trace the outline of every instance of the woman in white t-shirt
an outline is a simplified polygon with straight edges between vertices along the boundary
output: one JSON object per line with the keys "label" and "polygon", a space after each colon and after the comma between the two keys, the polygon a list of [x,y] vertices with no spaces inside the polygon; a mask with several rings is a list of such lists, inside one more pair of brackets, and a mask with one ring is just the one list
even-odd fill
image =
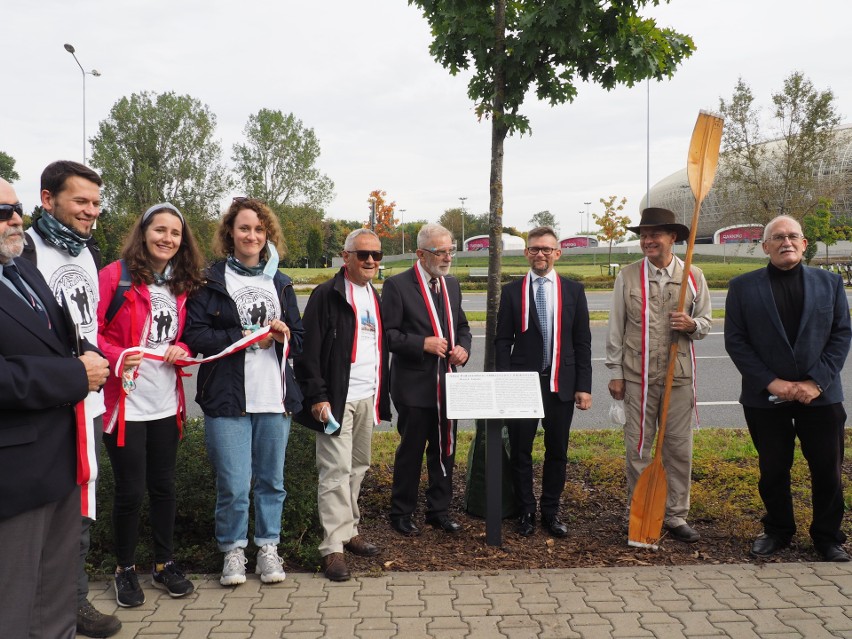
{"label": "woman in white t-shirt", "polygon": [[[110,458],[115,484],[115,494],[112,517],[117,564],[115,575],[116,600],[120,607],[134,607],[144,604],[145,597],[136,574],[136,550],[142,502],[147,489],[154,550],[153,585],[167,590],[173,598],[192,593],[194,587],[175,563],[173,536],[176,508],[175,470],[177,449],[185,410],[181,378],[174,364],[177,359],[189,355],[189,348],[180,341],[185,322],[187,298],[201,287],[202,255],[180,211],[171,204],[161,203],[151,207],[140,217],[125,241],[121,259],[105,267],[99,274],[98,338],[99,346],[114,369],[123,350],[139,345],[163,357],[161,361],[138,354],[125,358],[122,377],[111,376],[104,388],[106,409],[104,443]],[[122,282],[129,277],[130,287],[124,292]]]}
{"label": "woman in white t-shirt", "polygon": [[268,325],[272,332],[255,346],[199,367],[196,399],[204,413],[207,450],[217,478],[215,534],[219,550],[225,553],[220,584],[228,586],[244,583],[249,519],[249,496],[253,486],[255,518],[253,542],[258,547],[256,570],[264,584],[284,581],[283,561],[278,554],[283,506],[286,495],[284,484],[285,455],[292,414],[300,409],[302,397],[287,359],[301,352],[303,328],[291,279],[278,270],[278,250],[281,234],[277,218],[263,202],[248,198],[236,198],[223,218],[216,236],[217,250],[226,257],[206,270],[206,285],[189,303],[185,341],[194,350],[209,356],[219,352],[243,337]]}

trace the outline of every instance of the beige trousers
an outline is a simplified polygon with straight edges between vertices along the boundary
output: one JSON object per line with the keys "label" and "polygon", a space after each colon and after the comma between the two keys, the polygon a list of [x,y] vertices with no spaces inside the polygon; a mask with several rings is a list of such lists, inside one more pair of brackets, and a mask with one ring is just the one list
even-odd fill
{"label": "beige trousers", "polygon": [[318,471],[318,508],[320,520],[325,536],[318,548],[321,556],[343,551],[343,545],[358,534],[360,515],[358,500],[362,482],[371,461],[371,444],[374,415],[373,404],[374,398],[370,398],[346,403],[339,433],[336,437],[317,432],[316,439],[316,463]]}
{"label": "beige trousers", "polygon": [[[690,385],[672,387],[663,450],[663,464],[667,479],[667,499],[664,526],[675,527],[686,523],[690,505],[690,489],[693,439],[692,425],[694,395]],[[640,459],[638,449],[640,432],[641,384],[626,380],[625,405],[626,423],[624,429],[626,453],[627,502],[628,510],[635,485],[641,473],[651,461],[664,389],[663,385],[650,385],[648,389],[643,451]]]}

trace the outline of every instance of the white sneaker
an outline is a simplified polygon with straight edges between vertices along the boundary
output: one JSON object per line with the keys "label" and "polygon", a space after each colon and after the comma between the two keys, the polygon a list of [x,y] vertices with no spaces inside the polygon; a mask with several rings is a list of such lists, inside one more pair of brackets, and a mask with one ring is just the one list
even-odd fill
{"label": "white sneaker", "polygon": [[284,581],[286,577],[285,572],[282,567],[283,563],[283,559],[278,555],[277,549],[277,545],[271,544],[266,544],[258,552],[257,556],[256,573],[260,575],[260,578],[263,583],[275,583]]}
{"label": "white sneaker", "polygon": [[246,572],[245,568],[247,561],[243,548],[235,548],[225,553],[223,569],[220,579],[220,584],[224,586],[229,586],[243,584],[246,580]]}

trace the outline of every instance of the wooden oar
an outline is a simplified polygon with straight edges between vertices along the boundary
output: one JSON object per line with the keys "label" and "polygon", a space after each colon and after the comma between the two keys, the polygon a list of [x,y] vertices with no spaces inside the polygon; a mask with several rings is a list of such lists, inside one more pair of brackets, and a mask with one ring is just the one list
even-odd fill
{"label": "wooden oar", "polygon": [[[628,535],[628,545],[656,549],[661,534],[667,497],[667,476],[661,460],[676,360],[678,335],[674,333],[670,348],[665,386],[660,415],[658,433],[652,462],[647,466],[638,479],[632,495]],[[677,310],[683,313],[701,204],[711,187],[717,168],[723,125],[723,118],[705,111],[700,111],[690,142],[687,165],[689,183],[695,198],[695,204],[685,260]]]}

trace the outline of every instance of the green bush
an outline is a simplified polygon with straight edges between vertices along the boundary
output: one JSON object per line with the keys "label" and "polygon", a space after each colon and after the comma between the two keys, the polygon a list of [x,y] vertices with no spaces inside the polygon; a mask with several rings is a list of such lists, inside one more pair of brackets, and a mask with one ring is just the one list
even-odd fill
{"label": "green bush", "polygon": [[[184,435],[178,450],[176,475],[177,507],[174,538],[176,559],[187,571],[195,573],[215,573],[221,570],[222,554],[218,551],[214,537],[215,479],[205,448],[203,423],[202,419],[190,419],[184,428]],[[282,521],[282,541],[279,552],[288,564],[313,571],[319,560],[317,546],[322,538],[317,511],[317,476],[315,464],[314,432],[294,423],[291,428],[285,467],[285,486],[287,493]],[[106,451],[102,449],[97,493],[98,520],[92,529],[91,549],[88,558],[92,574],[114,572],[115,562],[111,516],[114,491],[113,473]],[[143,505],[136,561],[140,571],[147,571],[153,560],[151,537],[147,496]],[[249,540],[253,537],[253,501],[249,514]]]}

